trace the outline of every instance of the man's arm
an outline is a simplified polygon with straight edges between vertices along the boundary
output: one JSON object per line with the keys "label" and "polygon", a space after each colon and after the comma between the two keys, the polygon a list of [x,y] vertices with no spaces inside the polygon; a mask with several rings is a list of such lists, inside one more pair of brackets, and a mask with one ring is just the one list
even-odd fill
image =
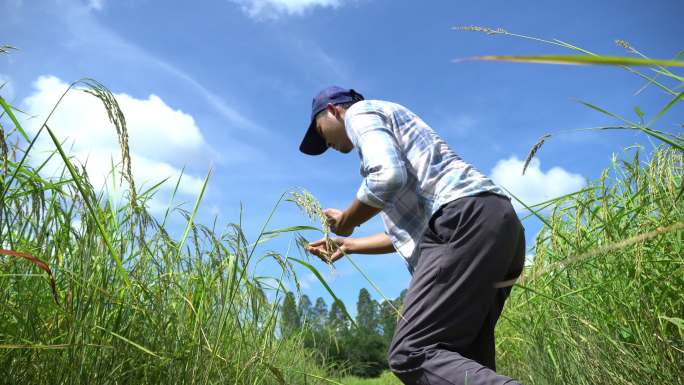
{"label": "man's arm", "polygon": [[355,238],[349,238],[349,245],[347,253],[354,254],[384,254],[396,251],[389,236],[384,233],[379,233],[374,235],[365,237]]}
{"label": "man's arm", "polygon": [[354,228],[364,223],[381,211],[381,209],[366,204],[356,199],[354,199],[350,206],[345,210],[329,209],[325,210],[325,215],[329,218],[329,222],[332,230],[335,234],[343,236],[350,236],[353,232]]}
{"label": "man's arm", "polygon": [[394,252],[395,250],[391,240],[387,234],[383,233],[379,233],[371,236],[356,238],[335,238],[334,241],[336,247],[331,256],[326,248],[325,239],[321,239],[308,245],[307,250],[327,263],[328,259],[332,262],[336,261],[346,254],[382,254]]}

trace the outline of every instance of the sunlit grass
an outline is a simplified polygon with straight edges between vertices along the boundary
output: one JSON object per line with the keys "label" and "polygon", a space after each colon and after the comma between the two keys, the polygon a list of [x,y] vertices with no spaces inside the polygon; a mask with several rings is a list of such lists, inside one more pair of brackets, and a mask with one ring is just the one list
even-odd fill
{"label": "sunlit grass", "polygon": [[[89,92],[102,101],[116,126],[124,162],[111,170],[113,180],[123,176],[127,199],[118,205],[91,185],[84,168],[63,149],[47,118],[36,136],[28,138],[16,116],[16,110],[0,99],[3,111],[0,117],[2,143],[0,203],[0,375],[12,383],[86,383],[99,384],[138,383],[147,384],[174,383],[210,384],[299,383],[325,382],[326,373],[297,339],[279,339],[277,325],[279,304],[287,279],[296,279],[287,255],[271,252],[259,256],[256,247],[271,238],[300,228],[269,229],[270,218],[253,240],[248,238],[238,221],[221,230],[198,223],[195,219],[210,174],[190,211],[178,207],[168,210],[161,220],[147,213],[146,204],[159,186],[136,192],[131,174],[125,119],[111,93],[95,80],[78,81],[69,92]],[[64,162],[62,173],[54,177],[45,177],[39,172],[44,165],[32,166],[30,150],[38,135],[51,136],[56,150],[51,156]],[[282,269],[273,277],[253,276],[254,266],[263,259],[274,260]],[[172,237],[166,223],[168,215],[178,215],[187,221],[180,238]],[[27,141],[23,148],[8,140],[17,134]]]}
{"label": "sunlit grass", "polygon": [[[649,119],[639,107],[634,108],[636,120],[620,116],[590,102],[578,101],[583,105],[616,121],[613,125],[592,128],[589,130],[637,130],[662,143],[649,149],[635,147],[614,158],[601,177],[582,190],[533,206],[520,203],[544,224],[535,242],[534,257],[510,297],[497,328],[498,370],[530,384],[684,384],[684,305],[682,301],[684,288],[684,138],[681,132],[663,129],[661,117],[681,106],[684,92],[679,91],[683,78],[670,71],[666,66],[681,66],[683,50],[672,60],[652,60],[621,39],[615,43],[637,57],[615,58],[597,54],[556,39],[548,40],[511,33],[500,28],[466,27],[460,29],[533,40],[580,52],[580,56],[564,56],[488,57],[483,60],[506,60],[551,64],[593,64],[616,65],[647,81],[639,92],[652,85],[669,98]],[[528,155],[526,165],[549,138],[558,134],[544,134]],[[632,65],[650,65],[650,72],[635,70]]]}

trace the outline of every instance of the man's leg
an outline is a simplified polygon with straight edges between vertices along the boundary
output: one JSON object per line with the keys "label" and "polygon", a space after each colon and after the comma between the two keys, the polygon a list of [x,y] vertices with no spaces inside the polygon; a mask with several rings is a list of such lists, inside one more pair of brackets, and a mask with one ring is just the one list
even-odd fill
{"label": "man's leg", "polygon": [[[484,365],[493,370],[496,370],[495,349],[495,326],[501,314],[505,302],[510,294],[512,287],[501,287],[496,290],[495,299],[489,312],[478,335],[467,350],[466,355],[479,363]],[[524,233],[522,233],[518,248],[504,281],[516,278],[521,274],[524,265],[525,253],[525,244]]]}
{"label": "man's leg", "polygon": [[[500,311],[497,304],[498,289],[494,288],[494,283],[505,279],[513,268],[522,267],[522,260],[516,260],[520,246],[524,247],[523,229],[508,200],[494,195],[462,198],[446,205],[435,215],[421,243],[421,255],[404,303],[403,319],[399,322],[390,349],[390,368],[405,384],[515,384],[510,378],[498,375],[491,369],[475,361],[470,353],[471,347],[478,337],[491,311],[490,323],[492,330]],[[493,353],[493,335],[491,349]]]}

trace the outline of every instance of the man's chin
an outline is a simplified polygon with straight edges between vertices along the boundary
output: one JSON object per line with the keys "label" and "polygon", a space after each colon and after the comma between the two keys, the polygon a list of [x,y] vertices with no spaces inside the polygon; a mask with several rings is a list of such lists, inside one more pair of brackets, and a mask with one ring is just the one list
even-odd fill
{"label": "man's chin", "polygon": [[345,149],[341,149],[340,152],[344,154],[348,154],[349,153],[353,150],[353,146],[352,148]]}

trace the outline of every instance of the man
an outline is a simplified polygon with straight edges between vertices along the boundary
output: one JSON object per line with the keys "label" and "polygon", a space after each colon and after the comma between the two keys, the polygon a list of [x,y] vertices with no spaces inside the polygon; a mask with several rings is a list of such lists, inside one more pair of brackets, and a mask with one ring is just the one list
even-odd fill
{"label": "man", "polygon": [[406,261],[412,278],[403,306],[403,318],[398,323],[389,351],[389,368],[406,384],[518,384],[513,380],[495,373],[494,328],[513,283],[523,269],[525,245],[524,231],[506,194],[489,179],[463,160],[420,118],[403,106],[386,101],[366,100],[356,91],[333,86],[323,90],[313,99],[311,122],[299,149],[305,154],[320,155],[330,147],[343,153],[357,149],[361,159],[361,173],[364,179],[352,203],[346,210],[330,209],[325,211],[334,233],[343,236],[350,236],[355,228],[380,212],[386,232],[367,237],[335,239],[336,250],[330,256],[323,240],[311,243],[307,250],[322,258],[331,257],[334,262],[345,254],[377,254],[397,251]]}

